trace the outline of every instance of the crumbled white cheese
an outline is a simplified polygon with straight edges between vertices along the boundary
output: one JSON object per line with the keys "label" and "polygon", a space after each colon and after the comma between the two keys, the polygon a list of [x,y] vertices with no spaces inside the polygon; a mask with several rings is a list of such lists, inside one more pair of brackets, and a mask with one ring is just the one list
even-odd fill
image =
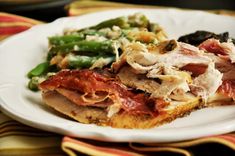
{"label": "crumbled white cheese", "polygon": [[79,49],[78,45],[74,45],[73,50],[75,51],[79,51]]}
{"label": "crumbled white cheese", "polygon": [[101,32],[105,34],[107,34],[112,31],[110,28],[103,28],[98,31]]}
{"label": "crumbled white cheese", "polygon": [[120,31],[121,30],[120,27],[114,25],[112,28],[112,30],[116,31]]}
{"label": "crumbled white cheese", "polygon": [[96,41],[100,42],[105,41],[108,39],[103,36],[95,35],[87,35],[86,38],[87,41]]}

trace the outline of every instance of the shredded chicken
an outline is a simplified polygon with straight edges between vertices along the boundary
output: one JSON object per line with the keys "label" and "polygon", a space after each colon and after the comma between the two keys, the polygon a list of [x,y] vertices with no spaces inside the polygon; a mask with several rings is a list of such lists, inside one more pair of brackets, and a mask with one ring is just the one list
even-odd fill
{"label": "shredded chicken", "polygon": [[[151,97],[167,99],[171,98],[175,100],[181,100],[187,97],[186,94],[190,91],[194,93],[195,95],[203,97],[205,99],[214,94],[218,88],[222,83],[222,78],[223,74],[219,70],[215,69],[215,60],[198,48],[188,44],[175,41],[174,39],[169,41],[165,41],[155,46],[147,46],[138,42],[132,43],[127,44],[124,48],[124,52],[121,56],[122,60],[121,61],[122,64],[116,64],[120,70],[119,77],[123,83],[131,87],[145,91],[151,94]],[[191,77],[192,73],[186,71],[182,71],[186,65],[190,65],[196,68],[197,66],[205,68],[205,70],[201,70],[198,74],[195,74],[193,78]],[[125,63],[131,67],[126,68]],[[176,94],[182,98],[176,98]]]}
{"label": "shredded chicken", "polygon": [[132,68],[130,67],[126,66],[122,68],[117,75],[121,82],[127,86],[134,88],[150,93],[152,93],[160,87],[160,84],[156,81],[153,79],[148,79],[145,75],[139,74],[134,73]]}
{"label": "shredded chicken", "polygon": [[191,76],[186,72],[173,70],[172,68],[166,66],[164,67],[163,68],[163,75],[154,74],[150,72],[147,75],[147,77],[153,78],[157,78],[161,80],[161,85],[153,92],[151,96],[154,97],[158,98],[162,98],[166,99],[173,91],[177,90],[183,94],[190,90],[188,84],[190,81],[191,83]]}
{"label": "shredded chicken", "polygon": [[171,66],[175,67],[180,68],[190,63],[199,64],[209,64],[212,60],[206,56],[204,56],[202,52],[197,48],[187,44],[183,43],[178,43],[178,48],[175,48],[171,51],[161,54],[161,50],[154,49],[156,50],[155,54],[153,51],[150,53],[145,45],[144,45],[140,43],[130,43],[125,49],[125,54],[126,62],[134,69],[139,73],[146,73],[151,70],[154,69],[159,68],[159,65],[167,66]]}
{"label": "shredded chicken", "polygon": [[127,45],[125,48],[126,58],[126,62],[136,70],[136,72],[141,73],[145,73],[150,70],[153,69],[154,64],[158,63],[157,62],[157,58],[154,54],[148,53],[148,51],[145,45],[138,42],[134,43],[132,43]]}
{"label": "shredded chicken", "polygon": [[222,78],[223,74],[221,73],[216,69],[215,70],[214,64],[210,64],[207,69],[205,73],[200,75],[194,79],[192,85],[189,87],[191,87],[191,91],[195,94],[202,97],[203,99],[207,100],[208,97],[214,94],[222,83]]}
{"label": "shredded chicken", "polygon": [[211,61],[211,59],[203,55],[203,54],[199,49],[188,44],[182,43],[178,43],[179,49],[177,49],[173,51],[169,52],[159,56],[159,62],[161,62],[168,65],[169,66],[173,66],[179,68],[180,68],[190,63],[199,64],[209,64]]}

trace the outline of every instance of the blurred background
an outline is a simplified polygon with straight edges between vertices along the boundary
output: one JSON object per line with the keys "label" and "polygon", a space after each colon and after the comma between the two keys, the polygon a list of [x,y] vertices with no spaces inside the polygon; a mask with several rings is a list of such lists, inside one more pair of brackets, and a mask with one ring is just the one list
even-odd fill
{"label": "blurred background", "polygon": [[[55,20],[55,19],[60,17],[67,16],[65,6],[76,0],[0,0],[0,11],[2,11],[15,14],[24,16],[48,22]],[[234,11],[235,9],[235,0],[114,0],[108,2],[113,2],[128,3],[140,5],[152,5],[159,6],[174,7],[190,9],[211,10],[222,10],[220,9]],[[82,0],[91,3],[94,1],[89,0]]]}

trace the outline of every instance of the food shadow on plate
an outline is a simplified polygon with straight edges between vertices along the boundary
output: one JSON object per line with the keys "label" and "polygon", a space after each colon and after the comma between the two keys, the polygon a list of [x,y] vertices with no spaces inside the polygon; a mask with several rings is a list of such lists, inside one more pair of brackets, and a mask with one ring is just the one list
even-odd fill
{"label": "food shadow on plate", "polygon": [[36,98],[28,95],[27,94],[24,98],[33,105],[37,105],[35,106],[38,107],[44,111],[45,111],[49,113],[57,116],[61,118],[67,119],[72,121],[76,121],[72,119],[65,115],[61,113],[59,113],[59,112],[44,104],[41,100],[42,99]]}

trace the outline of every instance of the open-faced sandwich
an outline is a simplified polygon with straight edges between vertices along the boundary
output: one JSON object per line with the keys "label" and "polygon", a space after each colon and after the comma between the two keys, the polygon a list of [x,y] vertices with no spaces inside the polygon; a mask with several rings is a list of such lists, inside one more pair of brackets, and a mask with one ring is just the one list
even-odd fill
{"label": "open-faced sandwich", "polygon": [[[120,17],[103,22],[95,26],[79,30],[66,32],[61,36],[55,36],[49,38],[50,49],[48,55],[48,60],[30,71],[28,75],[31,79],[28,86],[33,90],[39,88],[42,92],[42,97],[45,104],[66,115],[82,123],[92,123],[104,126],[110,126],[118,128],[149,128],[163,124],[190,113],[194,110],[209,106],[234,104],[235,94],[235,70],[234,66],[235,58],[235,47],[228,35],[218,35],[207,32],[197,32],[181,38],[178,40],[168,40],[162,28],[157,24],[152,24],[143,14],[137,14],[127,17]],[[214,34],[209,37],[205,34],[203,40],[201,36],[200,40],[196,44],[191,41],[191,37],[202,33]]]}

